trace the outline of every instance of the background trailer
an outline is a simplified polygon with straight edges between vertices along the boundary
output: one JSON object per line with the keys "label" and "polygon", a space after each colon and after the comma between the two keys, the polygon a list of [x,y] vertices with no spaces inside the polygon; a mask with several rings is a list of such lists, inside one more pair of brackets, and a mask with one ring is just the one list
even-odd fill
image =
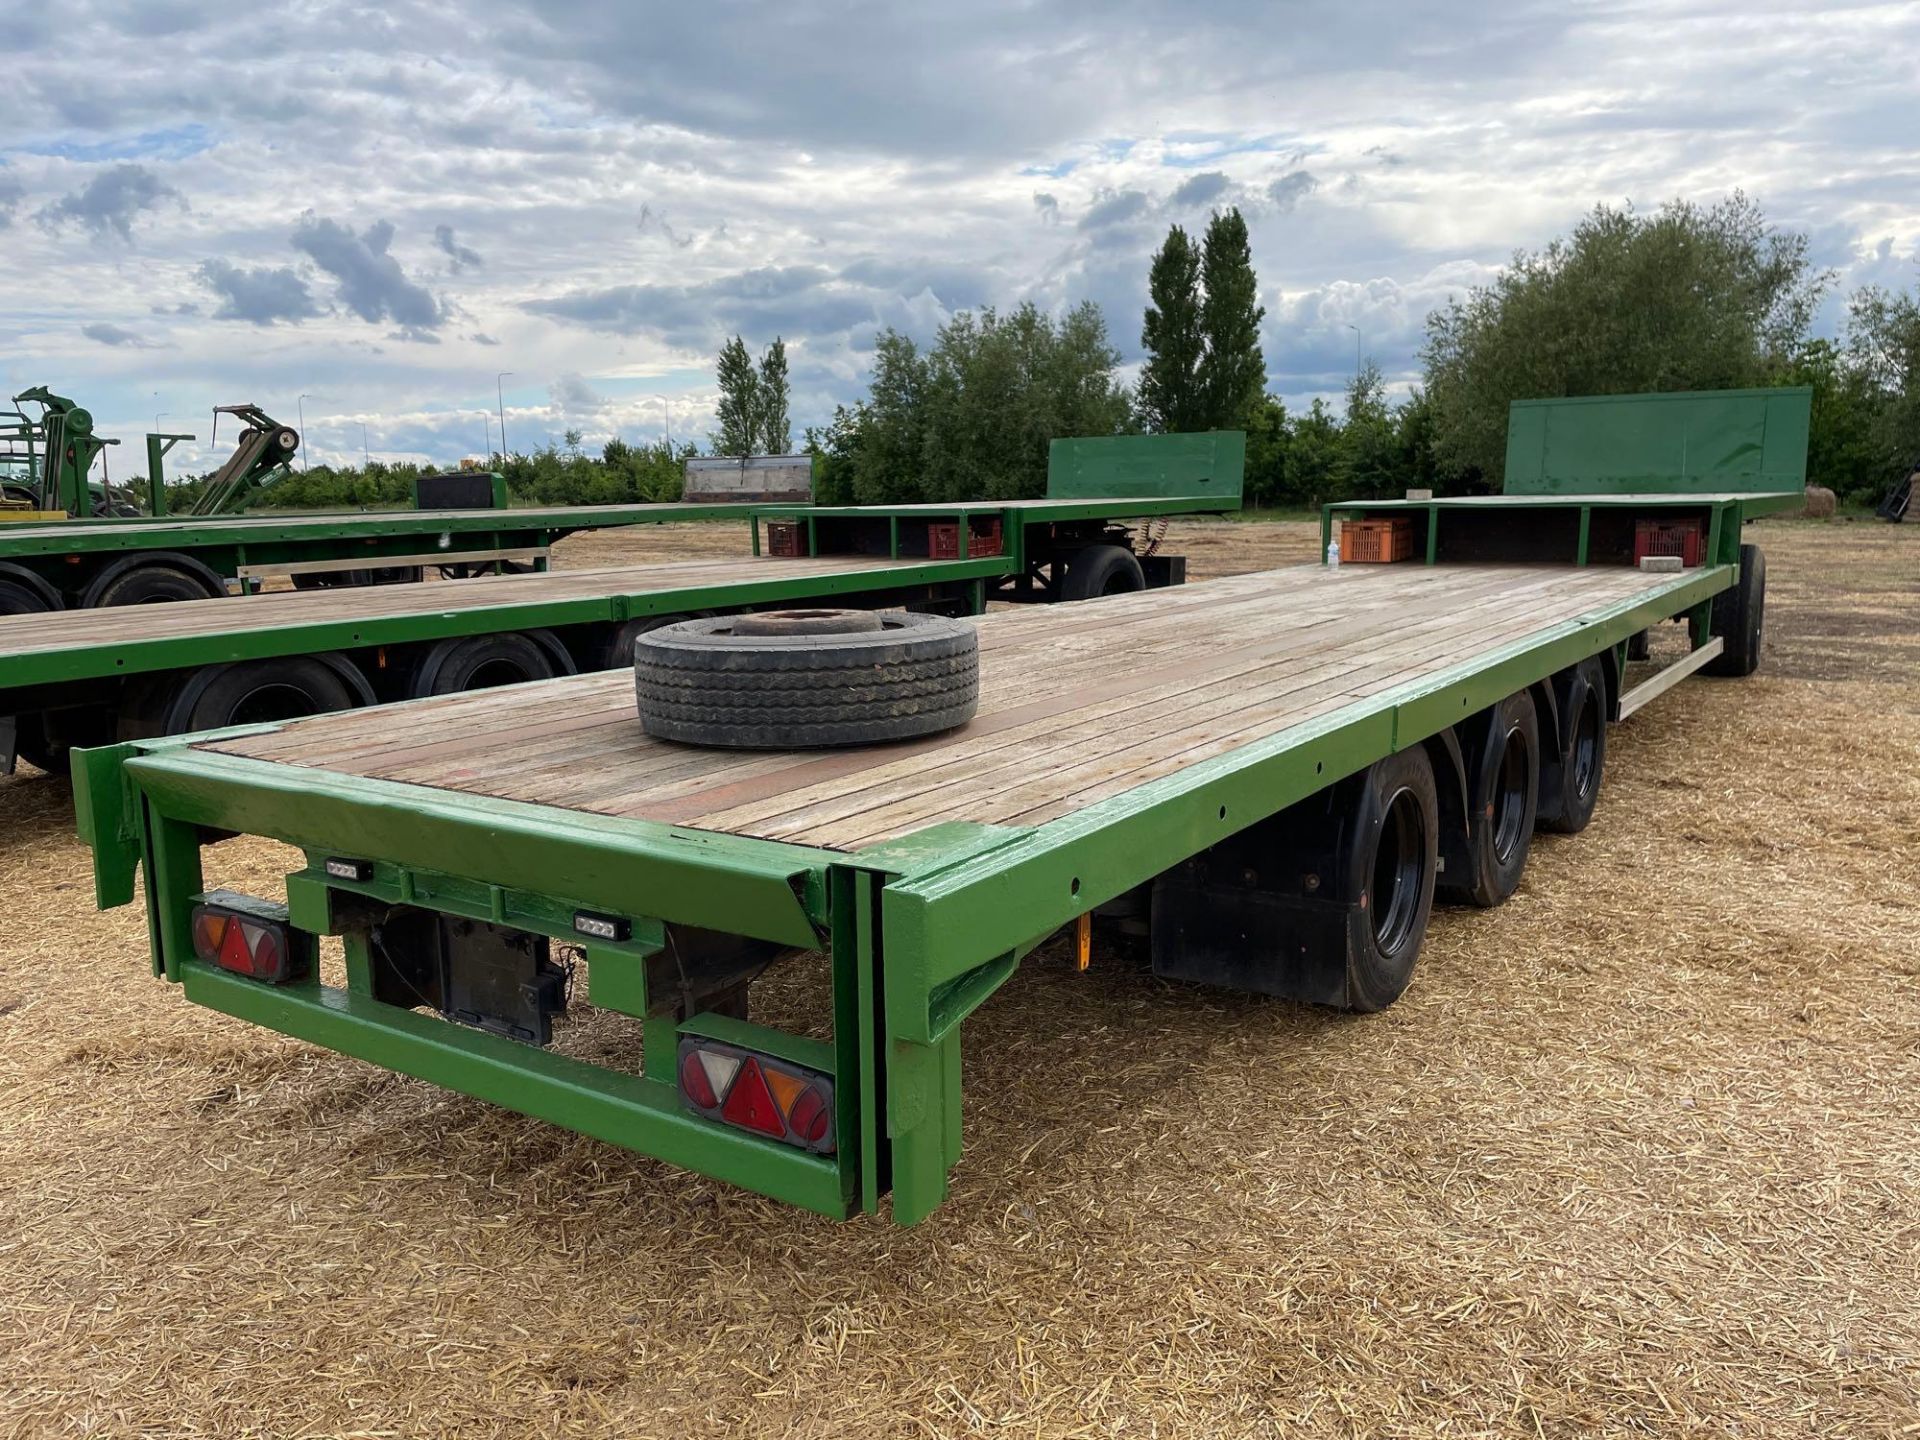
{"label": "background trailer", "polygon": [[[0,616],[0,717],[12,717],[10,746],[0,723],[0,752],[58,772],[72,747],[310,714],[624,665],[639,632],[687,616],[817,601],[977,614],[990,599],[1046,602],[1180,582],[1183,565],[1161,549],[1168,516],[1233,510],[1240,502],[1245,437],[1238,432],[1059,440],[1051,447],[1048,499],[980,505],[776,509],[765,513],[781,554],[761,555],[759,520],[740,558],[479,578],[448,585],[362,586],[249,598]],[[683,518],[708,511],[655,506],[646,518]],[[757,507],[718,507],[729,518],[753,519]]]}

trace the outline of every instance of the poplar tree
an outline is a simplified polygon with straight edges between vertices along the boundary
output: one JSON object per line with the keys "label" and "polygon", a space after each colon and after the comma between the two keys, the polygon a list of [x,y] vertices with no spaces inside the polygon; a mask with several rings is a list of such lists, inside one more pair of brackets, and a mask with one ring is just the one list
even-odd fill
{"label": "poplar tree", "polygon": [[759,452],[769,454],[787,454],[791,447],[788,369],[783,338],[777,337],[760,360],[757,389],[759,415],[755,429]]}
{"label": "poplar tree", "polygon": [[1242,428],[1263,398],[1266,380],[1265,362],[1259,341],[1259,327],[1265,311],[1257,302],[1257,282],[1251,259],[1247,227],[1237,207],[1213,214],[1204,237],[1200,270],[1204,296],[1200,311],[1200,329],[1205,342],[1197,373],[1205,428]]}
{"label": "poplar tree", "polygon": [[1153,260],[1149,276],[1150,303],[1145,312],[1141,341],[1147,355],[1139,380],[1138,405],[1147,427],[1167,434],[1207,428],[1201,403],[1199,371],[1204,347],[1200,316],[1200,256],[1184,228],[1174,224]]}
{"label": "poplar tree", "polygon": [[717,430],[711,438],[714,452],[721,455],[742,456],[754,454],[761,409],[759,377],[742,339],[737,334],[722,347],[717,362],[717,380],[720,396],[716,409]]}

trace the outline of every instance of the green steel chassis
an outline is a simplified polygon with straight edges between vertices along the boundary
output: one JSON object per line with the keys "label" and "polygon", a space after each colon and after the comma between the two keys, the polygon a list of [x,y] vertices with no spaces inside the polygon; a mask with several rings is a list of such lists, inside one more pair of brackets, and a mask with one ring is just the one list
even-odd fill
{"label": "green steel chassis", "polygon": [[[1595,654],[1620,676],[1629,638],[1664,620],[1685,619],[1702,647],[1713,597],[1736,581],[1740,523],[1784,499],[1712,501],[1710,560],[1639,597],[1505,646],[1031,828],[948,823],[850,854],[284,766],[195,747],[198,736],[139,742],[81,753],[74,781],[81,834],[94,849],[97,899],[103,907],[131,903],[143,876],[154,973],[180,985],[190,1001],[833,1217],[878,1210],[889,1194],[894,1221],[915,1224],[940,1204],[961,1148],[961,1023],[1054,931],[1242,829]],[[493,922],[583,947],[592,1004],[641,1019],[642,1073],[620,1073],[373,999],[369,955],[349,934],[344,989],[310,981],[275,987],[231,975],[195,958],[189,927],[206,845],[232,833],[271,837],[305,851],[307,864],[287,878],[291,923],[318,934],[342,933],[341,910],[359,897]],[[651,1016],[644,966],[670,924],[697,926],[825,953],[831,964],[832,1039],[823,1043],[718,1015]],[[684,1109],[675,1086],[676,1040],[684,1034],[730,1041],[832,1074],[839,1151],[818,1156],[705,1121]],[[632,917],[630,940],[582,943],[569,924],[578,909]],[[324,859],[345,854],[373,862],[364,882],[329,877]]]}

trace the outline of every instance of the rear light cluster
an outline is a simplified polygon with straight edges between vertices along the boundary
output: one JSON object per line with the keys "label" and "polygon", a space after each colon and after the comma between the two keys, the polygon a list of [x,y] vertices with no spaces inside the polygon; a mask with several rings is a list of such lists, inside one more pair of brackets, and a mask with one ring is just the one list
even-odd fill
{"label": "rear light cluster", "polygon": [[191,933],[196,955],[233,973],[275,984],[306,978],[312,973],[315,948],[313,937],[288,925],[283,907],[229,892],[216,891],[203,898],[192,910]]}
{"label": "rear light cluster", "polygon": [[679,1087],[686,1104],[699,1115],[818,1153],[832,1153],[836,1147],[832,1082],[829,1077],[769,1056],[706,1039],[683,1036],[679,1052]]}

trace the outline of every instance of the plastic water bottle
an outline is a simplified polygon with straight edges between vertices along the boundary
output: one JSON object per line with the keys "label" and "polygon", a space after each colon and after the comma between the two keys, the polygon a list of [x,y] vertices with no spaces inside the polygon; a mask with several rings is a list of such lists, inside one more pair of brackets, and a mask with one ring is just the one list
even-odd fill
{"label": "plastic water bottle", "polygon": [[1328,569],[1338,569],[1341,559],[1338,538],[1333,538],[1328,544],[1326,554],[1326,564]]}

